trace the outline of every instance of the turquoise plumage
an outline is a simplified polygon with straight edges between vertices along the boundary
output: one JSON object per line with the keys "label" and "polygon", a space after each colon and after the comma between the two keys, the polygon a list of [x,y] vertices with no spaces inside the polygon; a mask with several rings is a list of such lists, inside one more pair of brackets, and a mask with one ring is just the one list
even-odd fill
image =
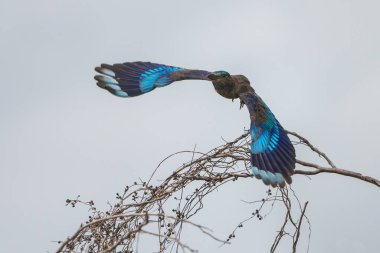
{"label": "turquoise plumage", "polygon": [[176,81],[188,79],[202,79],[207,80],[207,76],[210,72],[197,70],[187,70],[182,68],[160,64],[145,62],[129,62],[121,64],[112,64],[114,65],[102,64],[94,69],[102,75],[96,75],[95,78],[99,87],[107,90],[116,96],[125,97],[134,97],[151,91],[157,88],[164,87]]}
{"label": "turquoise plumage", "polygon": [[251,154],[252,172],[255,177],[262,180],[266,184],[285,186],[285,182],[289,184],[292,182],[291,175],[293,174],[295,165],[295,151],[293,146],[290,141],[288,136],[267,105],[263,102],[261,98],[253,92],[248,92],[240,95],[240,97],[247,106],[251,116],[251,126],[250,131],[252,140],[251,145]]}

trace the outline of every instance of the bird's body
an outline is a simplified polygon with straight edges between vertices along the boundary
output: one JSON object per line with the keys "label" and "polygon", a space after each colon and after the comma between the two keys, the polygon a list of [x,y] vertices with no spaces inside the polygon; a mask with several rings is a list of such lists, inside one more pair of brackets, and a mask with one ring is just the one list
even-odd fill
{"label": "bird's body", "polygon": [[213,85],[218,94],[228,99],[234,99],[239,98],[239,94],[244,92],[253,91],[253,89],[250,85],[249,81],[245,76],[241,75],[230,75],[232,76],[221,79],[212,80]]}
{"label": "bird's body", "polygon": [[94,69],[103,75],[95,76],[98,86],[107,90],[116,96],[125,97],[131,97],[141,95],[151,91],[156,88],[168,85],[175,81],[186,80],[190,79],[211,81],[217,93],[223,97],[229,99],[235,99],[240,98],[241,106],[246,105],[250,114],[251,123],[250,132],[252,140],[251,145],[251,156],[252,172],[255,177],[262,180],[266,184],[274,187],[279,186],[284,187],[286,181],[289,185],[292,181],[291,177],[294,172],[295,164],[295,150],[286,133],[269,108],[257,94],[251,86],[249,81],[244,75],[231,75],[225,71],[210,72],[201,70],[191,70],[182,68],[147,62],[126,62],[128,63],[110,65],[104,64]]}

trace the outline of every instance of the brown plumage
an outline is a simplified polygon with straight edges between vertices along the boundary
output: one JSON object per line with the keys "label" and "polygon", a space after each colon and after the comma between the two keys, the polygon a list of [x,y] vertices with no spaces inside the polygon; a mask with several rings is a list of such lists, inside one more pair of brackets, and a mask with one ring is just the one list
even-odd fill
{"label": "brown plumage", "polygon": [[207,77],[212,81],[214,87],[218,94],[228,99],[234,99],[239,98],[239,94],[247,92],[254,92],[254,89],[250,86],[250,82],[249,81],[245,76],[241,75],[232,75],[220,76],[212,75],[212,74]]}

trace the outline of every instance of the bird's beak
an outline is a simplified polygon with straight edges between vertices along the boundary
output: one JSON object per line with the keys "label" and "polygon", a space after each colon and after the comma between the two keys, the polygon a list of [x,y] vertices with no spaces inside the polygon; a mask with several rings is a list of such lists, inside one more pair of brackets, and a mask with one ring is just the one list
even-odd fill
{"label": "bird's beak", "polygon": [[213,81],[214,80],[218,79],[219,76],[216,75],[212,73],[208,75],[207,78]]}

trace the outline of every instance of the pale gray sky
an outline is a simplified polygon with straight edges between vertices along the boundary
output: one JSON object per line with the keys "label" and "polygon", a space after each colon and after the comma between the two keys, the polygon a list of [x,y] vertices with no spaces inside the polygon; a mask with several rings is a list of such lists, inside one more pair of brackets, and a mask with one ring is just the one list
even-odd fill
{"label": "pale gray sky", "polygon": [[[1,82],[0,105],[0,197],[1,201],[0,252],[52,252],[57,246],[50,241],[62,239],[71,234],[87,216],[87,210],[64,207],[65,200],[79,194],[85,199],[92,199],[101,206],[112,200],[115,193],[138,178],[147,178],[161,159],[175,151],[192,149],[196,143],[199,150],[204,151],[222,143],[221,137],[232,140],[250,125],[246,109],[240,111],[238,102],[233,103],[218,96],[206,82],[185,81],[134,99],[123,99],[112,96],[95,85],[93,68],[98,64],[141,60],[212,71],[221,69],[245,75],[285,127],[307,137],[330,156],[338,166],[380,178],[379,162],[380,60],[379,2],[338,0],[320,1],[271,0],[239,1],[132,1],[64,0],[7,1],[0,0],[0,56]],[[313,230],[310,252],[375,252],[379,250],[380,200],[379,189],[371,185],[335,175],[318,175],[311,180],[295,175],[293,186],[302,201],[310,200],[308,211]],[[240,201],[261,198],[266,188],[256,179],[239,182],[213,195],[209,200],[209,206],[198,219],[214,230],[219,237],[225,237],[239,221],[249,215],[251,208]],[[231,246],[220,248],[218,243],[201,244],[197,237],[188,240],[202,252],[267,252],[280,222],[275,213],[264,222],[247,224]],[[308,159],[307,155],[299,153],[299,158]]]}

